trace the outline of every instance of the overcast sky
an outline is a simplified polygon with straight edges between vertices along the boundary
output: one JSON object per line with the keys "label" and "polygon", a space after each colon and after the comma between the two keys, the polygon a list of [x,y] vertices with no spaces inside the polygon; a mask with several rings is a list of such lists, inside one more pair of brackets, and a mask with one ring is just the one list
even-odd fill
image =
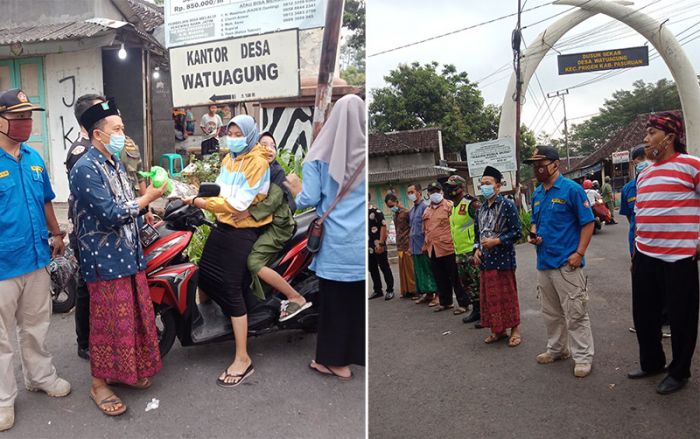
{"label": "overcast sky", "polygon": [[[401,63],[437,61],[442,64],[454,64],[458,70],[467,72],[471,81],[480,81],[480,88],[486,103],[501,105],[512,68],[492,74],[506,64],[512,65],[511,34],[517,23],[516,16],[414,46],[375,56],[375,53],[517,12],[517,0],[368,0],[367,7],[367,88],[371,90],[385,85],[383,77]],[[651,59],[649,67],[639,67],[593,84],[571,90],[566,99],[567,115],[571,123],[582,122],[595,113],[615,90],[631,88],[634,81],[640,79],[646,82],[655,82],[662,78],[672,79],[670,72],[661,58]],[[666,24],[683,44],[683,38],[688,42],[682,46],[698,71],[700,60],[700,0],[642,0],[634,3],[631,8],[642,8],[645,13],[661,21],[669,19]],[[590,35],[576,47],[562,49],[562,54],[640,46],[647,41],[632,29],[605,16],[597,16],[588,20],[565,35],[560,41],[605,24],[605,29]],[[550,99],[549,105],[553,112],[553,119],[544,106],[537,112],[544,99],[537,82],[533,76],[523,110],[522,122],[538,132],[551,134],[560,125],[554,137],[563,137],[563,110],[558,99]],[[527,0],[524,9],[548,4],[533,11],[523,13],[522,26],[533,25],[522,30],[524,40],[528,45],[544,30],[563,15],[535,24],[556,14],[569,10],[570,6],[552,5],[550,0]],[[570,87],[595,77],[601,73],[582,73],[558,76],[556,55],[551,51],[536,70],[545,94]],[[654,52],[650,45],[650,59]]]}

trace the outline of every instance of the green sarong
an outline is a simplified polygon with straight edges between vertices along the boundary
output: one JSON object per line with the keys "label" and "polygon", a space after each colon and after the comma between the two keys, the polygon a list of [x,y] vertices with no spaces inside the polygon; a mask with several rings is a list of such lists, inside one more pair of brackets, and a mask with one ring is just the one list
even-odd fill
{"label": "green sarong", "polygon": [[427,254],[420,254],[418,255],[412,255],[415,277],[416,289],[418,294],[434,294],[437,290],[436,283],[432,271],[429,259]]}

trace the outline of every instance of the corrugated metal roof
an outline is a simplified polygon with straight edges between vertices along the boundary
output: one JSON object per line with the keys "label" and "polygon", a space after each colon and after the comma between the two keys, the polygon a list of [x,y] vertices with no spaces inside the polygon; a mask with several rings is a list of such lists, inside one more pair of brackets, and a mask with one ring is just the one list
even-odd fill
{"label": "corrugated metal roof", "polygon": [[164,23],[164,8],[160,6],[141,0],[128,0],[135,13],[139,16],[146,31],[150,33],[156,28]]}
{"label": "corrugated metal roof", "polygon": [[14,43],[28,43],[48,41],[53,41],[68,40],[92,37],[107,32],[111,28],[99,24],[86,21],[71,22],[46,25],[27,26],[10,28],[0,28],[0,45],[8,45]]}
{"label": "corrugated metal roof", "polygon": [[386,171],[369,171],[369,184],[376,184],[392,182],[406,182],[413,181],[417,179],[436,178],[450,175],[450,172],[444,169],[433,167],[426,167],[416,168],[411,168]]}

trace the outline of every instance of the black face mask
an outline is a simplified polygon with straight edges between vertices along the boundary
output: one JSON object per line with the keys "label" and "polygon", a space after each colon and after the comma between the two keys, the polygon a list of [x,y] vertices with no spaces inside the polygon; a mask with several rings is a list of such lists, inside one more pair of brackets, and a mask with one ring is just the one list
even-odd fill
{"label": "black face mask", "polygon": [[445,196],[448,200],[452,200],[458,198],[462,193],[462,188],[457,188],[459,189],[455,189],[448,191],[445,192]]}

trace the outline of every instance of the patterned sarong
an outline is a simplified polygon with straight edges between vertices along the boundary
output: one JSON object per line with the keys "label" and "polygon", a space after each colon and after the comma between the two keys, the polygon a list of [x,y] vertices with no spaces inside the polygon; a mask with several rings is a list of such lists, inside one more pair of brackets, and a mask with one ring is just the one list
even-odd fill
{"label": "patterned sarong", "polygon": [[399,274],[400,278],[400,288],[402,297],[408,293],[416,293],[416,287],[413,262],[411,254],[405,251],[398,251]]}
{"label": "patterned sarong", "polygon": [[520,314],[516,279],[514,270],[497,270],[482,270],[480,274],[481,324],[484,327],[491,328],[493,333],[501,333],[507,329],[515,327],[520,324]]}
{"label": "patterned sarong", "polygon": [[109,379],[132,385],[137,383],[140,379],[154,376],[162,367],[157,337],[154,312],[145,273],[140,272],[135,275],[120,279],[87,283],[90,296],[90,329],[89,342],[91,373],[94,378]]}

